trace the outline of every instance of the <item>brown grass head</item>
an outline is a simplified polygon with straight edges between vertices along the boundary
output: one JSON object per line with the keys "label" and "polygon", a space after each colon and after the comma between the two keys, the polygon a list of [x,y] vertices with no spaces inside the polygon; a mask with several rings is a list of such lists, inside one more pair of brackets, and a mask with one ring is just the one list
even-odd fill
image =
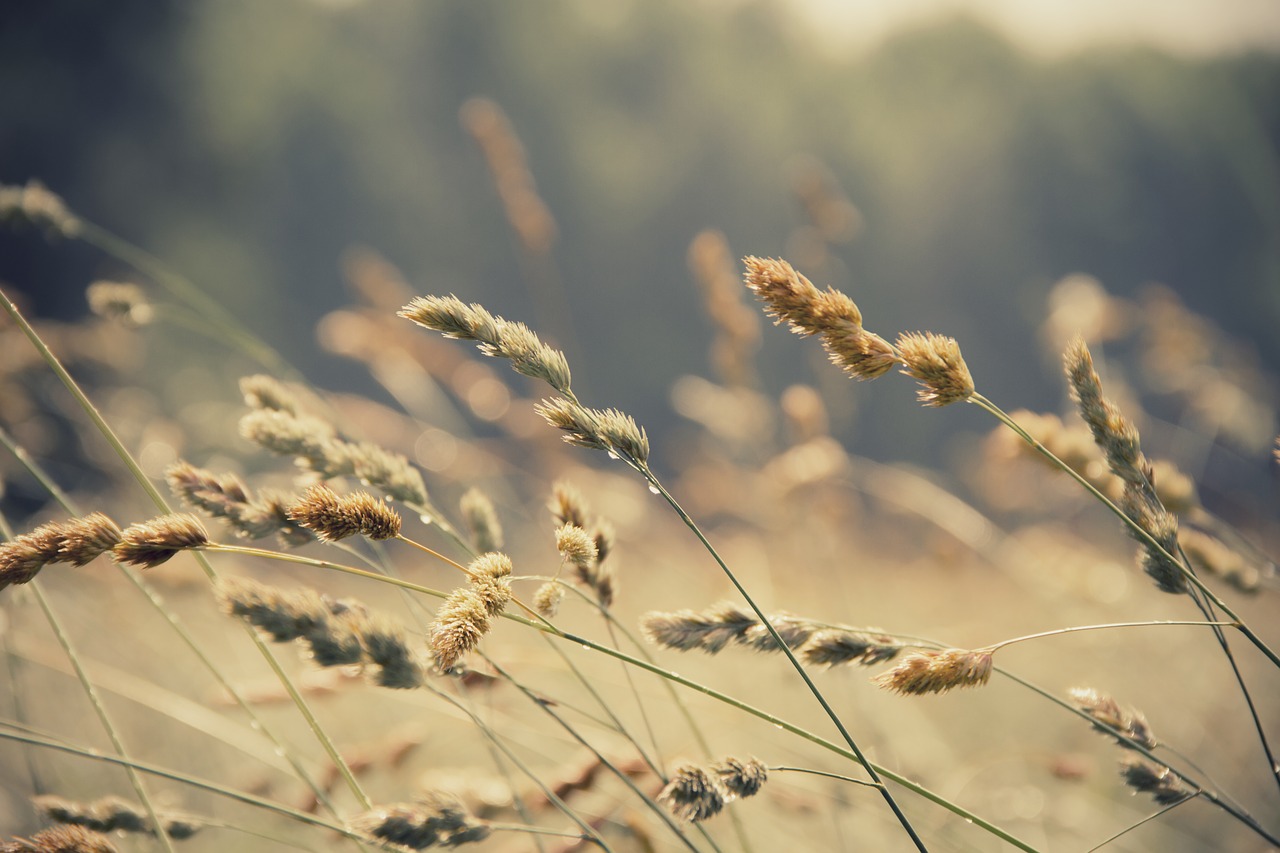
{"label": "brown grass head", "polygon": [[874,665],[891,660],[903,649],[900,644],[888,636],[838,629],[825,629],[814,632],[798,650],[798,657],[807,664],[832,667],[845,664]]}
{"label": "brown grass head", "polygon": [[1151,794],[1159,805],[1172,805],[1199,793],[1189,788],[1170,768],[1160,766],[1134,756],[1129,756],[1121,761],[1121,774],[1127,785],[1137,791]]}
{"label": "brown grass head", "polygon": [[113,555],[118,562],[150,568],[160,565],[182,551],[199,548],[209,543],[209,537],[200,520],[193,515],[185,513],[176,513],[155,518],[126,528],[121,534],[120,541],[113,547]]}
{"label": "brown grass head", "polygon": [[413,850],[421,850],[436,847],[453,847],[484,840],[490,833],[488,826],[470,813],[459,799],[443,792],[429,790],[417,802],[385,805],[355,816],[348,824],[350,829],[376,839]]}
{"label": "brown grass head", "polygon": [[956,688],[986,685],[992,670],[992,652],[987,649],[971,650],[949,649],[942,651],[927,650],[912,653],[894,668],[872,678],[872,682],[881,687],[907,695],[920,695],[932,693],[944,693]]}
{"label": "brown grass head", "polygon": [[340,496],[324,485],[318,484],[309,488],[300,500],[289,509],[288,518],[315,532],[318,538],[326,542],[333,542],[355,535],[361,535],[374,540],[383,540],[397,537],[401,530],[402,518],[383,501],[363,491]]}
{"label": "brown grass head", "polygon": [[[1158,745],[1153,732],[1144,716],[1140,711],[1130,708],[1123,708],[1110,696],[1091,688],[1074,688],[1069,691],[1073,704],[1092,718],[1120,732],[1119,742],[1123,745],[1127,745],[1131,742],[1136,743],[1148,749],[1153,749]],[[1107,734],[1113,734],[1105,730],[1100,730]]]}
{"label": "brown grass head", "polygon": [[767,780],[768,774],[766,765],[758,759],[753,757],[744,761],[734,757],[727,757],[721,761],[713,764],[709,768],[719,776],[721,782],[730,795],[735,798],[745,798],[756,795]]}
{"label": "brown grass head", "polygon": [[58,550],[59,561],[67,562],[77,567],[85,565],[104,553],[113,549],[121,541],[122,533],[118,525],[103,513],[95,512],[81,518],[70,519],[62,525],[61,540]]}
{"label": "brown grass head", "polygon": [[63,539],[63,526],[58,523],[47,523],[26,534],[22,534],[0,545],[0,589],[16,584],[25,584],[34,578],[45,565],[59,561],[59,553]]}
{"label": "brown grass head", "polygon": [[26,839],[16,838],[6,842],[0,840],[0,853],[117,853],[118,849],[107,836],[81,826],[69,825],[46,829]]}
{"label": "brown grass head", "polygon": [[567,433],[563,438],[566,442],[575,446],[600,450],[629,458],[642,465],[648,461],[649,445],[646,433],[631,417],[615,409],[589,409],[567,399],[558,397],[542,400],[535,409],[550,425]]}
{"label": "brown grass head", "polygon": [[700,822],[716,815],[723,809],[726,801],[726,792],[718,776],[699,766],[688,764],[677,768],[657,798],[658,802],[663,805],[678,819],[690,822]]}
{"label": "brown grass head", "polygon": [[440,607],[430,629],[429,642],[440,670],[447,672],[460,660],[462,656],[476,647],[481,638],[490,631],[490,617],[486,600],[472,587],[463,587],[453,591]]}

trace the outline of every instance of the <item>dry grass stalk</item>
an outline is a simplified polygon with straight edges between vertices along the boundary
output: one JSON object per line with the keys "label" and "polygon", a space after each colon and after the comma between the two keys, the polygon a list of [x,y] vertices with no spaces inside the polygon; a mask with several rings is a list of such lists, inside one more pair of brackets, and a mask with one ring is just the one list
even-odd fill
{"label": "dry grass stalk", "polygon": [[758,314],[742,302],[733,259],[723,232],[706,230],[699,233],[691,243],[688,253],[689,268],[702,291],[706,308],[716,328],[711,347],[711,363],[721,378],[729,385],[752,385],[756,381],[753,357],[761,338]]}
{"label": "dry grass stalk", "polygon": [[1067,375],[1078,410],[1104,455],[1113,474],[1124,482],[1120,505],[1126,515],[1160,545],[1159,549],[1140,537],[1140,560],[1143,569],[1162,591],[1176,594],[1188,591],[1188,585],[1181,566],[1170,557],[1178,552],[1178,519],[1163,506],[1154,487],[1155,472],[1142,453],[1137,429],[1102,392],[1101,381],[1094,368],[1091,354],[1082,339],[1077,338],[1069,345],[1064,358]]}
{"label": "dry grass stalk", "polygon": [[180,552],[201,547],[209,543],[208,535],[199,519],[184,512],[162,516],[130,526],[121,533],[120,541],[112,549],[114,558],[119,562],[149,568],[162,564]]}
{"label": "dry grass stalk", "polygon": [[981,686],[988,682],[992,669],[992,654],[990,649],[969,650],[950,649],[941,651],[928,650],[911,653],[892,669],[872,678],[872,682],[881,687],[907,695],[920,695],[932,693],[944,693],[959,687]]}
{"label": "dry grass stalk", "polygon": [[361,535],[374,540],[383,540],[398,537],[403,519],[384,502],[363,491],[339,496],[326,486],[319,484],[309,488],[300,500],[287,510],[289,519],[314,532],[321,541],[333,542],[355,535]]}
{"label": "dry grass stalk", "polygon": [[104,835],[81,826],[67,825],[44,830],[29,838],[14,838],[6,842],[0,840],[0,853],[117,853],[118,848]]}
{"label": "dry grass stalk", "polygon": [[[72,801],[55,795],[34,796],[32,802],[42,817],[59,824],[76,826],[102,833],[116,832],[155,834],[150,818],[143,807],[114,796],[106,797],[89,802]],[[202,824],[191,816],[170,812],[160,812],[158,816],[167,835],[174,840],[184,840],[193,836],[202,828]]]}
{"label": "dry grass stalk", "polygon": [[425,793],[416,803],[402,803],[386,805],[356,816],[348,823],[351,830],[414,850],[421,850],[433,847],[454,847],[483,840],[490,835],[489,827],[469,813],[460,800],[445,792],[434,791]]}
{"label": "dry grass stalk", "polygon": [[532,174],[527,165],[523,147],[504,112],[498,104],[488,98],[474,98],[467,101],[460,110],[460,121],[480,147],[512,228],[527,251],[538,254],[548,253],[558,235],[554,218],[538,193]]}

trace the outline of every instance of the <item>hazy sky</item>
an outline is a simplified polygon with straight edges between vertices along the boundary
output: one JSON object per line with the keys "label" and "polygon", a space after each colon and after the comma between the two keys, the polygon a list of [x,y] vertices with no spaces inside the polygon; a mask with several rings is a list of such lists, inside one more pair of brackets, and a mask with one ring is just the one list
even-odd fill
{"label": "hazy sky", "polygon": [[818,25],[818,31],[838,45],[869,45],[901,26],[938,16],[967,12],[992,23],[1029,48],[1049,54],[1058,54],[1100,43],[1139,42],[1185,54],[1202,55],[1262,48],[1270,52],[1280,52],[1280,0],[789,0]]}

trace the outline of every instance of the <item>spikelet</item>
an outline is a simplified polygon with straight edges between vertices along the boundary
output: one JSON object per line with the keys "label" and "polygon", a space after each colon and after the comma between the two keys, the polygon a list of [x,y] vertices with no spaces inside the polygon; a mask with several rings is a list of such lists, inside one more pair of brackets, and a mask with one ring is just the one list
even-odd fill
{"label": "spikelet", "polygon": [[539,586],[535,593],[533,599],[533,607],[541,615],[547,618],[553,618],[557,613],[566,593],[564,588],[559,582],[549,581]]}
{"label": "spikelet", "polygon": [[427,670],[426,664],[410,643],[407,635],[403,628],[388,618],[379,614],[354,619],[354,633],[358,637],[366,662],[374,668],[369,677],[376,685],[393,689],[412,689],[420,687],[425,682]]}
{"label": "spikelet", "polygon": [[302,408],[297,394],[275,378],[267,375],[257,374],[242,377],[238,383],[246,404],[254,409],[274,410],[294,415],[299,414]]}
{"label": "spikelet", "polygon": [[657,801],[663,805],[678,819],[690,822],[700,822],[716,815],[723,809],[726,801],[726,791],[718,776],[697,765],[683,765],[675,770],[670,780],[657,797]]}
{"label": "spikelet", "polygon": [[[60,824],[77,826],[92,831],[106,833],[117,831],[154,834],[150,817],[142,807],[117,797],[106,797],[90,802],[77,802],[53,795],[43,795],[32,798],[32,802],[38,812],[47,819]],[[173,840],[184,840],[196,834],[203,826],[193,817],[174,812],[159,812],[158,816],[167,835]]]}
{"label": "spikelet", "polygon": [[288,517],[302,526],[315,532],[319,540],[333,542],[354,535],[361,535],[374,540],[383,540],[398,537],[401,528],[402,518],[384,502],[363,491],[339,496],[326,486],[319,484],[308,489],[300,500],[289,509]]}
{"label": "spikelet", "polygon": [[548,505],[554,519],[558,525],[571,525],[585,529],[588,525],[588,520],[590,513],[588,506],[581,492],[572,485],[564,481],[558,481],[553,484],[551,498]]}
{"label": "spikelet", "polygon": [[1135,756],[1129,756],[1121,761],[1121,773],[1127,785],[1137,792],[1150,793],[1159,805],[1171,805],[1198,794],[1200,792],[1188,788],[1180,778],[1169,768],[1156,765]]}
{"label": "spikelet", "polygon": [[460,498],[460,510],[467,527],[471,532],[473,543],[479,552],[496,551],[504,546],[503,531],[493,504],[487,495],[478,488],[472,487]]}
{"label": "spikelet", "polygon": [[891,660],[901,651],[902,646],[888,636],[837,629],[825,629],[813,633],[798,650],[798,655],[803,662],[810,665],[824,665],[830,667],[846,664],[874,665]]}
{"label": "spikelet", "polygon": [[113,549],[121,538],[121,530],[110,518],[99,512],[95,512],[81,518],[68,520],[61,527],[61,540],[58,547],[58,560],[78,567],[86,565],[100,555]]}
{"label": "spikelet", "polygon": [[971,650],[949,649],[944,651],[922,651],[912,653],[894,668],[870,679],[879,686],[906,695],[919,695],[931,693],[944,693],[954,688],[986,685],[992,670],[992,652],[988,649]]}
{"label": "spikelet", "polygon": [[491,833],[487,825],[470,814],[460,800],[450,794],[430,790],[414,803],[389,804],[355,816],[348,824],[353,831],[413,850],[422,850],[437,846],[452,847],[484,840]]}
{"label": "spikelet", "polygon": [[29,533],[20,535],[0,545],[0,589],[15,584],[25,584],[34,578],[45,565],[58,561],[58,556],[62,541],[62,524],[48,523],[37,528]]}
{"label": "spikelet", "polygon": [[584,448],[601,450],[628,458],[642,465],[646,463],[649,452],[649,443],[645,431],[629,416],[615,409],[589,409],[564,398],[549,398],[540,402],[535,409],[550,425],[567,433],[563,438],[567,443]]}
{"label": "spikelet", "polygon": [[67,825],[44,830],[27,839],[15,838],[9,841],[0,841],[0,853],[117,853],[118,848],[104,835],[81,826]]}
{"label": "spikelet", "polygon": [[214,517],[225,519],[240,536],[254,540],[276,533],[285,545],[300,545],[314,540],[312,533],[288,517],[288,507],[293,500],[266,490],[255,498],[245,485],[232,474],[217,475],[205,469],[199,468],[184,460],[180,460],[166,469],[165,476],[172,493],[190,507],[199,509]]}
{"label": "spikelet", "polygon": [[721,761],[713,764],[710,769],[719,775],[721,783],[733,798],[745,798],[756,795],[767,780],[768,772],[764,763],[753,757],[745,761],[732,757],[727,757]]}
{"label": "spikelet", "polygon": [[[1130,708],[1122,709],[1112,697],[1091,688],[1073,688],[1069,692],[1074,704],[1092,718],[1111,727],[1121,733],[1116,738],[1121,746],[1130,747],[1135,743],[1149,749],[1153,749],[1158,745],[1153,732],[1144,716],[1140,711]],[[1103,729],[1098,730],[1105,734],[1115,736],[1113,732]]]}
{"label": "spikelet", "polygon": [[178,513],[158,517],[126,528],[121,534],[120,540],[113,548],[113,556],[119,562],[151,569],[165,562],[181,551],[198,548],[209,543],[208,535],[198,518],[190,514]]}
{"label": "spikelet", "polygon": [[971,397],[975,390],[973,379],[961,355],[957,342],[953,338],[927,333],[902,333],[895,344],[904,366],[902,372],[915,378],[922,386],[918,393],[918,399],[926,406],[939,407],[966,400]]}
{"label": "spikelet", "polygon": [[742,642],[747,629],[759,624],[754,614],[732,603],[722,602],[704,611],[683,610],[674,612],[650,612],[642,616],[640,626],[644,636],[650,643],[682,651],[699,650],[714,655],[733,642]]}
{"label": "spikelet", "polygon": [[485,601],[472,587],[463,587],[453,591],[440,607],[430,629],[429,643],[435,655],[437,667],[444,672],[450,671],[463,655],[475,648],[479,641],[490,629],[490,620]]}
{"label": "spikelet", "polygon": [[1141,566],[1162,591],[1176,594],[1186,592],[1189,588],[1183,568],[1172,556],[1178,554],[1178,519],[1163,506],[1153,485],[1154,471],[1141,452],[1137,428],[1102,394],[1101,380],[1094,369],[1092,357],[1083,340],[1076,338],[1068,346],[1064,359],[1066,372],[1079,413],[1089,427],[1095,442],[1102,451],[1113,474],[1124,483],[1120,507],[1133,522],[1155,540],[1159,547],[1136,535],[1140,545],[1139,558]]}
{"label": "spikelet", "polygon": [[796,334],[820,336],[831,360],[856,379],[868,380],[882,375],[903,361],[893,346],[877,335],[864,329],[860,310],[847,295],[833,289],[819,291],[812,283],[783,260],[748,257],[743,260],[746,267],[745,284],[766,303],[767,312],[779,323],[785,322]]}
{"label": "spikelet", "polygon": [[454,297],[427,296],[415,298],[397,313],[404,318],[449,337],[476,341],[481,352],[488,356],[507,359],[518,373],[543,381],[562,394],[571,395],[571,374],[564,354],[546,345],[523,323],[509,321],[492,315],[481,306],[473,303],[469,305]]}

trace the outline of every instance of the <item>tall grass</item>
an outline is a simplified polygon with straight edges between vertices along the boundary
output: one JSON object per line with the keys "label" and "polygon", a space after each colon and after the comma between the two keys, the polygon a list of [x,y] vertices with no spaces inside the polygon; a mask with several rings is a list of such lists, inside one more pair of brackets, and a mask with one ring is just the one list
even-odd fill
{"label": "tall grass", "polygon": [[[746,257],[739,275],[722,234],[693,238],[689,260],[715,331],[709,348],[717,381],[688,378],[672,393],[676,408],[700,428],[691,438],[651,434],[601,388],[583,400],[573,386],[573,361],[529,326],[449,294],[413,293],[389,264],[366,252],[348,265],[357,304],[324,318],[319,337],[328,349],[362,362],[396,408],[316,388],[185,278],[34,186],[0,188],[0,218],[90,243],[138,272],[138,284],[96,283],[88,290],[94,316],[69,329],[30,319],[4,294],[6,352],[4,389],[25,417],[4,418],[5,478],[46,494],[34,518],[1,518],[0,577],[8,690],[1,723],[7,850],[484,848],[497,850],[1158,849],[1263,849],[1277,838],[1275,581],[1266,528],[1240,529],[1199,503],[1194,478],[1147,453],[1139,398],[1096,367],[1096,324],[1061,344],[1074,415],[1007,413],[964,361],[961,342],[932,332],[873,333],[849,294],[817,287],[785,260]],[[922,472],[861,458],[829,434],[823,397],[806,385],[765,392],[754,360],[762,331],[752,294],[771,318],[824,348],[867,401],[899,372],[918,383],[922,418],[968,403],[991,417],[992,433],[960,473]],[[164,441],[135,410],[134,374],[110,365],[85,382],[84,342],[135,351],[192,318],[234,358],[257,366],[238,382],[217,374],[201,405],[165,413]],[[477,100],[462,115],[486,153],[543,307],[556,319],[562,292],[550,251],[556,230],[497,105]],[[851,229],[847,202],[812,178],[806,208],[834,242]],[[57,456],[79,446],[100,470],[98,488],[74,487]],[[52,413],[75,426],[75,440],[48,440]],[[1200,381],[1233,382],[1228,368],[1204,363]],[[506,362],[520,377],[501,383],[484,359]],[[1162,322],[1191,316],[1164,293]],[[974,499],[943,486],[967,477]],[[1120,301],[1090,290],[1105,314]]]}

